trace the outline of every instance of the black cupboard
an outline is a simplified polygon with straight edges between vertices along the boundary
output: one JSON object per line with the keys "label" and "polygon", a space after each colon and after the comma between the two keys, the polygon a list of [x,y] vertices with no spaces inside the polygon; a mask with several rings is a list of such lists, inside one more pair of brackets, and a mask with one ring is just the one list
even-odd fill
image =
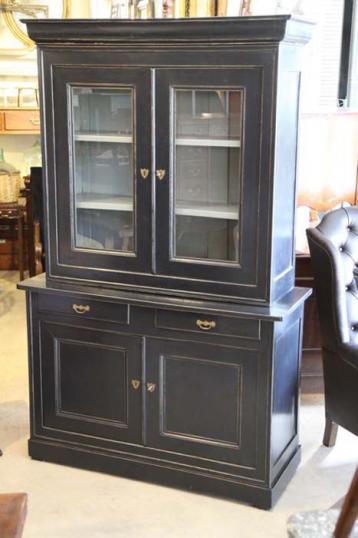
{"label": "black cupboard", "polygon": [[47,273],[20,284],[27,291],[30,362],[31,431],[29,453],[36,458],[232,497],[265,508],[271,507],[294,472],[300,457],[297,427],[303,305],[310,290],[294,288],[294,237],[296,148],[300,76],[299,51],[309,38],[311,25],[286,16],[142,21],[47,20],[27,21],[29,34],[38,45],[43,135]]}

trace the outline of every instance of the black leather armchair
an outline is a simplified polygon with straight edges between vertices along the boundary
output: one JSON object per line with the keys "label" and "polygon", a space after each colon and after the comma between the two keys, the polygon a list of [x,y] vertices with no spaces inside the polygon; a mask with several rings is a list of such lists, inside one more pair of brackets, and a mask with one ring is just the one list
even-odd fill
{"label": "black leather armchair", "polygon": [[358,431],[358,290],[357,286],[358,270],[358,206],[339,209],[326,214],[317,228],[307,230],[316,290],[318,310],[322,336],[322,350],[325,392],[325,403],[326,423],[323,444],[327,446],[334,446],[339,425],[357,435]]}

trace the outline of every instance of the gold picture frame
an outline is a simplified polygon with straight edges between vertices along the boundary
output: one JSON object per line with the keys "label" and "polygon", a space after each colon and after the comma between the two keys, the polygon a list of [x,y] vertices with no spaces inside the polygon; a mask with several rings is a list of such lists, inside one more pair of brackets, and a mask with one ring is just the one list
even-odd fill
{"label": "gold picture frame", "polygon": [[[20,41],[24,44],[27,49],[31,49],[35,47],[35,44],[23,30],[18,23],[14,15],[14,11],[10,8],[16,8],[17,0],[0,0],[0,8],[3,7],[1,11],[4,21],[7,26],[13,35]],[[62,11],[62,18],[68,18],[70,14],[70,0],[58,0],[61,1],[63,6]],[[24,15],[28,12],[28,16],[31,16],[31,3],[27,6],[26,4]],[[34,14],[36,13],[35,7],[37,8],[41,7],[39,4],[33,8]]]}

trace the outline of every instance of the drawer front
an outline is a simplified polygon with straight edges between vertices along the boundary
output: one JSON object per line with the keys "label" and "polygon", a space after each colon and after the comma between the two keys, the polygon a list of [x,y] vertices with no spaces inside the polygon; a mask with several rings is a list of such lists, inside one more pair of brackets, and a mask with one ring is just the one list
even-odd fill
{"label": "drawer front", "polygon": [[39,111],[35,110],[31,111],[20,110],[22,111],[8,111],[4,112],[4,131],[40,131],[40,118]]}
{"label": "drawer front", "polygon": [[56,295],[48,295],[42,294],[38,296],[38,308],[40,312],[55,314],[59,314],[72,315],[81,318],[104,320],[110,322],[122,324],[129,324],[130,318],[130,314],[129,305],[97,301],[86,298],[73,296],[69,297],[63,297]]}
{"label": "drawer front", "polygon": [[170,329],[182,331],[190,331],[202,334],[204,333],[249,339],[260,340],[260,321],[242,318],[237,318],[222,316],[214,316],[204,313],[179,312],[164,310],[157,310],[155,317],[155,326],[158,328]]}

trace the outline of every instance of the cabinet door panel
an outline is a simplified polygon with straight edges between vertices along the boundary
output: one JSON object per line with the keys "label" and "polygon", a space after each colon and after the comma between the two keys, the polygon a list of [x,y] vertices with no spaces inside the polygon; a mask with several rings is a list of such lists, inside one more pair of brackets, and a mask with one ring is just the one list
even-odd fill
{"label": "cabinet door panel", "polygon": [[[59,243],[52,253],[52,263],[67,266],[92,268],[94,277],[96,269],[119,270],[144,270],[150,268],[151,219],[150,170],[151,151],[150,122],[150,73],[148,69],[129,68],[119,69],[108,67],[86,67],[54,66],[52,75],[54,120],[53,132],[55,157],[53,173],[57,181],[49,181],[50,189],[56,184],[55,196],[57,219],[50,222],[53,238]],[[147,168],[149,177],[143,178],[140,171]]]}
{"label": "cabinet door panel", "polygon": [[[258,284],[258,214],[260,192],[259,183],[261,162],[260,131],[263,110],[262,97],[262,68],[247,67],[218,69],[158,69],[156,76],[156,104],[157,108],[156,137],[159,142],[156,149],[157,180],[156,184],[157,202],[157,248],[156,269],[158,273],[195,279],[247,284]],[[165,177],[160,177],[160,170],[165,170]],[[245,200],[250,200],[250,204],[245,204]]]}
{"label": "cabinet door panel", "polygon": [[43,427],[93,436],[133,442],[141,442],[142,421],[141,416],[141,383],[137,388],[133,387],[132,380],[141,381],[141,342],[139,338],[45,322],[41,322],[41,368],[43,407]]}
{"label": "cabinet door panel", "polygon": [[214,345],[160,340],[149,342],[147,349],[146,376],[147,382],[156,384],[154,391],[147,390],[146,395],[147,422],[146,439],[149,446],[255,468],[257,463],[257,384],[258,369],[257,352],[222,347]]}

